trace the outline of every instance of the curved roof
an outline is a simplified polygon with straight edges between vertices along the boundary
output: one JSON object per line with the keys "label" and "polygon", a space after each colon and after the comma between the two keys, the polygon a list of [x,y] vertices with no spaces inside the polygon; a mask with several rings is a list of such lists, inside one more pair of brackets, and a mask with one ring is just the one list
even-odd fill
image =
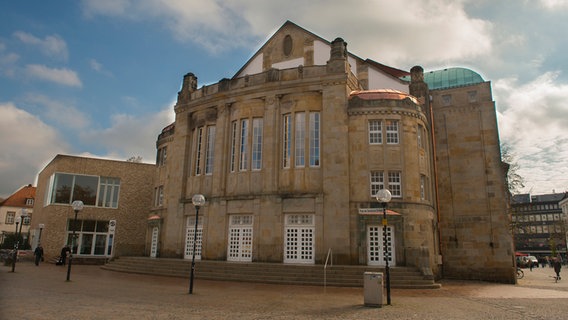
{"label": "curved roof", "polygon": [[448,68],[441,70],[426,72],[424,74],[424,81],[427,83],[430,90],[443,89],[464,86],[481,83],[485,82],[483,78],[476,72],[466,68],[456,67],[454,68]]}
{"label": "curved roof", "polygon": [[349,99],[356,96],[364,100],[403,100],[407,98],[411,99],[414,103],[419,104],[415,97],[407,93],[392,89],[380,89],[378,90],[352,91],[350,95]]}

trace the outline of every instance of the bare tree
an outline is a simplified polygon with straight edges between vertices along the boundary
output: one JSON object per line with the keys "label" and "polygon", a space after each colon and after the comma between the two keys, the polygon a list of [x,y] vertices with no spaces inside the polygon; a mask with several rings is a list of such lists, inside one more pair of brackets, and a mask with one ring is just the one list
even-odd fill
{"label": "bare tree", "polygon": [[125,161],[129,162],[140,163],[142,162],[142,157],[140,156],[133,156],[131,157]]}
{"label": "bare tree", "polygon": [[524,186],[524,178],[517,173],[520,167],[516,161],[515,156],[512,152],[510,146],[505,143],[501,145],[501,156],[502,162],[506,169],[506,180],[507,188],[511,195],[520,193],[520,191]]}

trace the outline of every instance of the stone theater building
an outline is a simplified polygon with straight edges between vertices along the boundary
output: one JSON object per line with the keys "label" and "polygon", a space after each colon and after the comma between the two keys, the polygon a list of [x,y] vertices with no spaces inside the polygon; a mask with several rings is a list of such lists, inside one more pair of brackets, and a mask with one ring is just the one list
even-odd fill
{"label": "stone theater building", "polygon": [[[146,255],[191,259],[196,229],[196,259],[236,262],[271,262],[287,264],[323,264],[330,249],[337,265],[384,265],[382,207],[374,197],[379,189],[389,189],[392,195],[387,214],[387,242],[390,266],[411,266],[420,269],[425,276],[514,282],[514,254],[504,170],[501,161],[496,113],[489,82],[470,69],[455,68],[426,72],[419,65],[408,71],[399,70],[368,59],[363,59],[348,51],[346,42],[341,37],[329,42],[291,22],[286,22],[233,77],[199,87],[197,75],[186,73],[175,107],[175,122],[163,130],[157,141],[157,160],[153,203],[147,217]],[[194,194],[203,194],[208,202],[199,210],[198,223],[195,228],[196,210],[191,201]]]}

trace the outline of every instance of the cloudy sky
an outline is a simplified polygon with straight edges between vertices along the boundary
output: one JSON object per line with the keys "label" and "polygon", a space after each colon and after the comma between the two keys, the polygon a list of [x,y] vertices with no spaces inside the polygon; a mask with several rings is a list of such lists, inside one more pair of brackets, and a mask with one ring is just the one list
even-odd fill
{"label": "cloudy sky", "polygon": [[161,129],[173,121],[173,107],[184,73],[194,72],[202,85],[232,77],[252,55],[285,21],[289,20],[330,41],[340,36],[346,41],[350,52],[404,70],[420,64],[427,71],[456,66],[470,67],[491,82],[498,112],[501,142],[507,144],[520,168],[518,172],[525,180],[524,192],[539,194],[568,191],[568,44],[568,0],[363,0],[359,1],[327,0],[260,1],[256,0],[207,1],[191,0],[64,0],[44,1],[21,0],[0,2],[0,197],[6,197],[25,184],[34,184],[39,171],[59,153],[125,160],[134,156],[142,156],[143,162],[154,163],[155,141]]}

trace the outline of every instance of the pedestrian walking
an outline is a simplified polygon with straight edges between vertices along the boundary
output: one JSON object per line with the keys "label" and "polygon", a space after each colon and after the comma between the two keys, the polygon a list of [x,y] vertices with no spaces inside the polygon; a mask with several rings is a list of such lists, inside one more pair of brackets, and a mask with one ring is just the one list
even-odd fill
{"label": "pedestrian walking", "polygon": [[66,245],[61,249],[60,258],[57,264],[60,265],[65,265],[67,257],[71,252],[70,246]]}
{"label": "pedestrian walking", "polygon": [[557,255],[557,256],[554,260],[553,264],[555,273],[556,273],[556,279],[559,280],[561,279],[560,274],[562,263],[562,259],[560,255]]}
{"label": "pedestrian walking", "polygon": [[43,261],[43,255],[44,253],[43,248],[40,243],[38,245],[34,251],[35,263],[36,266],[39,266],[40,261]]}

